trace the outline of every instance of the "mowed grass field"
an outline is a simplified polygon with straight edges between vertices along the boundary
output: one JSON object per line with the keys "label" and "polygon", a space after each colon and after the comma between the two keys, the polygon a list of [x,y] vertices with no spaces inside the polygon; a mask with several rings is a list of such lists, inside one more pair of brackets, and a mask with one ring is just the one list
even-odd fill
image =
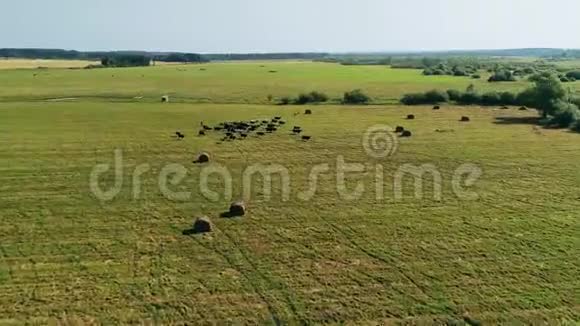
{"label": "mowed grass field", "polygon": [[[411,92],[421,92],[433,89],[456,89],[463,90],[472,83],[479,91],[492,90],[521,90],[529,85],[524,81],[509,83],[488,83],[486,73],[480,81],[466,77],[438,76],[423,76],[421,70],[407,69],[393,69],[382,66],[344,66],[326,63],[298,62],[271,62],[239,62],[213,63],[201,65],[165,65],[143,68],[102,69],[82,70],[55,69],[38,71],[32,70],[19,70],[5,71],[0,74],[0,101],[39,100],[66,98],[81,98],[98,101],[140,101],[159,102],[162,95],[169,95],[172,101],[200,103],[218,103],[275,104],[268,101],[269,96],[273,96],[273,102],[284,96],[294,97],[302,92],[319,91],[326,92],[332,99],[339,100],[345,91],[360,88],[372,96],[375,103],[397,103],[404,94]],[[580,81],[566,84],[573,92],[580,92]]]}
{"label": "mowed grass field", "polygon": [[[278,106],[261,104],[267,94],[292,95],[302,90],[322,90],[337,96],[344,90],[361,87],[386,102],[404,91],[465,86],[474,81],[455,77],[430,79],[412,70],[392,70],[382,67],[348,67],[300,62],[263,62],[120,69],[76,70],[49,69],[34,78],[30,71],[0,70],[0,310],[0,325],[61,323],[80,324],[427,324],[464,323],[464,316],[488,324],[574,324],[580,321],[580,169],[580,135],[568,131],[536,128],[537,112],[473,107],[446,106],[437,112],[428,107],[405,107],[397,105],[346,106]],[[281,181],[274,177],[272,198],[265,198],[259,177],[254,180],[247,216],[237,219],[220,218],[231,202],[222,195],[211,201],[200,190],[200,175],[209,168],[227,169],[233,180],[233,200],[243,197],[243,172],[256,164],[275,165],[287,168],[291,182],[289,201],[283,198]],[[201,120],[211,127],[222,121],[264,119],[281,116],[288,122],[285,128],[271,135],[220,143],[220,134],[211,130],[205,137],[197,136]],[[396,154],[385,158],[370,158],[362,144],[366,129],[377,125],[404,126],[413,132],[413,138],[399,139]],[[397,201],[394,189],[397,170],[408,165],[430,164],[441,176],[441,199],[433,198],[437,182],[429,175],[424,176],[423,198],[416,197],[413,177],[403,178],[403,198]],[[112,169],[100,176],[102,187],[114,185],[114,150],[122,151],[122,183],[119,194],[110,201],[98,200],[90,189],[90,173],[98,164],[109,164]],[[347,173],[346,186],[350,191],[363,184],[365,190],[357,200],[344,199],[337,191],[337,159],[366,165],[366,171]],[[192,193],[186,200],[169,199],[159,185],[163,169],[173,163],[185,167],[185,179],[170,179],[169,190]],[[470,163],[483,173],[472,184],[461,178],[459,183],[478,196],[469,200],[459,197],[452,184],[461,165]],[[208,235],[183,236],[197,216],[210,216],[216,230]],[[309,189],[311,169],[325,163],[330,170],[320,175],[315,195],[307,201],[298,195]],[[376,166],[382,166],[384,199],[377,199]],[[211,190],[222,193],[226,184],[214,174],[208,178]],[[288,132],[297,124],[313,139],[306,143]],[[204,165],[191,163],[200,151],[210,152],[213,161]],[[74,102],[45,102],[45,98],[78,97]],[[177,102],[159,103],[161,94],[170,94]],[[136,180],[133,173],[145,164],[149,168]],[[178,130],[187,136],[182,142],[170,137]],[[470,116],[470,123],[459,123],[460,116]],[[517,83],[498,87],[526,87]],[[313,115],[303,115],[305,109],[313,109]],[[416,120],[404,119],[409,114],[416,114]]]}
{"label": "mowed grass field", "polygon": [[40,59],[25,59],[3,58],[0,57],[0,70],[25,69],[48,68],[83,68],[91,64],[96,64],[97,62],[88,61],[82,60],[62,60]]}

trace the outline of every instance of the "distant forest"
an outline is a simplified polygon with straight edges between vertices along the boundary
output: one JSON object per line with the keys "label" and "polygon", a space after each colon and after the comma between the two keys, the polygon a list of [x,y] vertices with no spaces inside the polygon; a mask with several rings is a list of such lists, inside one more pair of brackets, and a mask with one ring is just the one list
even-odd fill
{"label": "distant forest", "polygon": [[493,50],[469,50],[447,51],[414,52],[352,53],[283,53],[209,54],[170,52],[122,51],[103,52],[103,51],[87,52],[57,49],[28,49],[6,48],[0,50],[0,57],[11,58],[48,59],[101,60],[105,58],[111,58],[127,56],[142,56],[154,61],[179,62],[188,62],[197,63],[211,61],[250,60],[290,60],[294,59],[305,60],[348,62],[373,64],[388,64],[392,58],[436,57],[530,57],[555,59],[580,58],[580,50],[541,48]]}
{"label": "distant forest", "polygon": [[71,50],[53,49],[15,49],[6,48],[0,50],[0,57],[9,58],[42,59],[81,60],[99,61],[104,60],[112,61],[119,60],[126,60],[126,58],[138,58],[166,62],[183,62],[200,63],[210,61],[206,57],[199,54],[191,53],[169,52],[153,52],[137,51],[83,52]]}

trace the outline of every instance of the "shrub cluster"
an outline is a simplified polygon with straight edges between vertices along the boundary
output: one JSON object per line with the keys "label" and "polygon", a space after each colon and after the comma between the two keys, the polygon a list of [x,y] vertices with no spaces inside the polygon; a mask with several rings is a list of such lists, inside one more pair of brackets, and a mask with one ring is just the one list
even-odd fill
{"label": "shrub cluster", "polygon": [[[321,92],[315,91],[311,91],[313,92],[299,94],[296,98],[287,97],[283,97],[278,101],[279,105],[288,105],[292,104],[297,105],[313,104],[322,103],[329,101],[329,97],[325,94]],[[366,104],[370,102],[371,98],[360,89],[349,91],[344,93],[343,98],[341,102],[344,104]]]}
{"label": "shrub cluster", "polygon": [[403,104],[408,105],[434,104],[438,104],[447,102],[450,100],[450,96],[445,92],[437,90],[431,90],[424,93],[413,93],[404,95],[401,101]]}
{"label": "shrub cluster", "polygon": [[329,98],[326,94],[320,92],[314,91],[313,91],[309,93],[303,93],[298,96],[295,100],[294,103],[298,105],[302,105],[312,103],[320,103],[327,102]]}
{"label": "shrub cluster", "polygon": [[510,92],[495,92],[479,93],[472,89],[465,91],[451,89],[447,91],[433,90],[422,93],[414,93],[404,95],[400,102],[406,105],[437,104],[445,103],[450,101],[465,105],[480,105],[484,106],[499,105],[526,105],[523,97]]}
{"label": "shrub cluster", "polygon": [[550,125],[555,127],[566,128],[575,126],[578,122],[580,117],[580,113],[578,107],[574,104],[559,100],[554,102],[553,107],[554,107],[554,111],[548,121]]}
{"label": "shrub cluster", "polygon": [[476,73],[477,69],[471,66],[462,66],[456,65],[451,67],[447,65],[442,63],[437,65],[433,67],[426,68],[422,73],[427,76],[434,75],[441,75],[462,76],[468,76]]}
{"label": "shrub cluster", "polygon": [[356,89],[356,90],[345,92],[343,98],[342,103],[345,104],[366,104],[371,101],[371,98],[367,95],[361,90],[360,89]]}
{"label": "shrub cluster", "polygon": [[572,71],[567,73],[566,76],[567,78],[575,80],[580,80],[580,70],[576,71]]}
{"label": "shrub cluster", "polygon": [[580,71],[572,71],[565,74],[558,74],[558,79],[559,77],[560,81],[564,83],[569,82],[574,82],[580,79]]}
{"label": "shrub cluster", "polygon": [[509,82],[516,81],[516,79],[512,71],[506,69],[502,69],[494,72],[494,74],[487,80],[490,82]]}
{"label": "shrub cluster", "polygon": [[326,94],[316,91],[311,91],[313,92],[299,94],[297,98],[284,97],[280,99],[279,104],[282,105],[286,105],[293,104],[298,105],[313,104],[326,102],[330,99]]}

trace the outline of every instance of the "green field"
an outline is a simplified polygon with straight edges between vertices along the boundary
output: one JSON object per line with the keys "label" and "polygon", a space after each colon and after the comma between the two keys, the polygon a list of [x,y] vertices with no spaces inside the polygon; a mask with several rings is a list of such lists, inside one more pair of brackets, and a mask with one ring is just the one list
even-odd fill
{"label": "green field", "polygon": [[[142,68],[82,70],[0,70],[0,325],[39,324],[320,324],[461,324],[464,315],[487,324],[572,324],[580,322],[580,169],[580,135],[571,132],[536,127],[537,112],[473,107],[404,107],[397,105],[348,106],[326,105],[305,107],[267,105],[266,96],[296,95],[300,91],[321,90],[336,98],[345,90],[363,88],[380,103],[394,102],[403,92],[464,87],[475,82],[477,89],[526,87],[524,83],[494,84],[458,77],[423,77],[418,70],[396,70],[373,66],[350,67],[304,62],[254,62]],[[269,201],[255,182],[246,217],[235,219],[218,217],[230,204],[230,199],[208,200],[199,189],[199,174],[207,168],[223,166],[233,177],[233,199],[242,198],[242,173],[255,164],[276,164],[287,168],[291,181],[290,200],[283,200],[281,182],[275,178],[272,197]],[[221,121],[267,119],[281,115],[289,124],[273,135],[223,143],[214,130],[204,137],[197,136],[201,120],[212,127]],[[413,137],[399,140],[397,153],[387,158],[369,158],[362,145],[363,133],[374,125],[404,126],[413,132]],[[97,164],[113,164],[116,149],[122,150],[124,176],[121,191],[111,202],[96,199],[89,186],[90,173]],[[397,200],[393,187],[396,171],[407,164],[431,164],[441,175],[441,199],[434,198],[436,181],[425,177],[423,198],[415,197],[413,177],[403,179],[403,198]],[[352,190],[360,182],[367,190],[356,200],[343,199],[337,192],[335,167],[339,158],[371,167],[364,172],[349,174],[346,185]],[[159,188],[159,175],[169,163],[187,167],[187,178],[169,188],[192,193],[187,200],[170,200]],[[462,164],[476,165],[483,173],[468,189],[478,195],[470,201],[459,197],[452,185],[453,176]],[[322,175],[315,196],[309,200],[300,199],[299,193],[309,188],[310,168],[328,163],[331,171]],[[182,236],[198,215],[211,217],[216,231],[205,236]],[[151,168],[143,174],[140,197],[135,199],[133,173],[142,163]],[[375,166],[383,166],[384,199],[376,200]],[[292,125],[300,125],[313,139],[307,143],[288,133]],[[211,152],[212,162],[206,165],[192,164],[198,151]],[[225,187],[218,177],[209,178],[215,192]],[[109,186],[115,182],[112,170],[100,179]],[[171,137],[177,129],[187,136],[182,142]],[[170,94],[172,103],[158,103],[163,94]],[[77,98],[71,102],[46,102],[58,98]],[[460,116],[470,116],[470,123],[459,123]],[[404,120],[410,113],[417,115],[415,120]],[[302,114],[308,107],[314,114]]]}
{"label": "green field", "polygon": [[[136,96],[141,101],[158,102],[162,95],[170,95],[173,101],[222,104],[229,103],[268,104],[268,96],[272,95],[274,99],[286,96],[296,96],[299,92],[323,91],[333,98],[340,98],[344,92],[359,88],[371,95],[376,103],[397,103],[404,93],[425,91],[435,88],[445,90],[451,88],[463,90],[472,83],[479,90],[521,90],[527,86],[527,82],[499,83],[488,83],[486,74],[481,80],[474,80],[468,77],[436,76],[423,76],[420,70],[406,69],[392,69],[382,66],[341,66],[332,63],[290,62],[251,62],[215,63],[200,65],[163,65],[154,67],[138,68],[78,70],[21,70],[3,71],[0,75],[0,101],[31,100],[42,100],[64,98],[82,98],[101,101],[137,101]],[[566,85],[576,92],[580,92],[580,81]]]}
{"label": "green field", "polygon": [[0,70],[24,69],[53,68],[83,68],[91,64],[96,64],[97,62],[82,60],[64,60],[42,59],[25,59],[3,58],[0,57]]}

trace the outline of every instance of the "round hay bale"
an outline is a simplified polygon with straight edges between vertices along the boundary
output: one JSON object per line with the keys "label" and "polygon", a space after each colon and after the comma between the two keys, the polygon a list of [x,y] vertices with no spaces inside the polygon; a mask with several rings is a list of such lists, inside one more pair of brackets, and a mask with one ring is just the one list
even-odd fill
{"label": "round hay bale", "polygon": [[206,163],[210,161],[211,157],[209,153],[203,152],[198,155],[197,160],[198,163]]}
{"label": "round hay bale", "polygon": [[415,115],[411,114],[407,116],[407,119],[410,120],[414,120],[415,119]]}
{"label": "round hay bale", "polygon": [[470,120],[470,118],[466,116],[463,116],[460,121],[463,122],[469,122]]}
{"label": "round hay bale", "polygon": [[166,96],[162,96],[161,101],[162,103],[166,103],[169,102],[169,96],[165,95]]}
{"label": "round hay bale", "polygon": [[229,213],[231,217],[244,216],[246,212],[246,207],[244,202],[240,201],[236,202],[235,202],[230,205]]}
{"label": "round hay bale", "polygon": [[405,131],[404,127],[400,126],[397,126],[395,130],[396,133],[401,133]]}
{"label": "round hay bale", "polygon": [[305,111],[305,115],[311,115],[312,114],[312,110],[308,109],[306,110]]}
{"label": "round hay bale", "polygon": [[212,232],[213,229],[212,224],[210,219],[206,217],[200,217],[195,221],[192,229],[193,233],[197,234],[204,233]]}
{"label": "round hay bale", "polygon": [[412,132],[407,130],[406,130],[402,132],[401,137],[410,137],[412,136]]}

